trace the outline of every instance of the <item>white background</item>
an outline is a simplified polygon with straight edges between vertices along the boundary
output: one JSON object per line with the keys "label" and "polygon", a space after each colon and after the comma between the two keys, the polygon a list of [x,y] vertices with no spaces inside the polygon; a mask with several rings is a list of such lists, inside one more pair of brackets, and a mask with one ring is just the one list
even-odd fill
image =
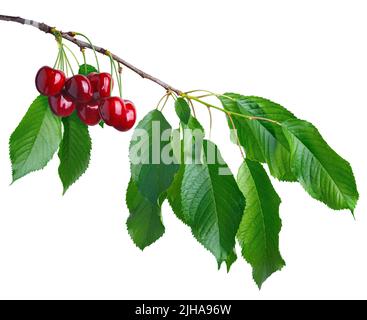
{"label": "white background", "polygon": [[[230,299],[367,298],[367,240],[366,187],[367,181],[366,134],[367,38],[366,1],[349,0],[207,1],[111,1],[13,1],[1,2],[0,12],[46,22],[67,31],[74,30],[88,34],[95,43],[117,53],[132,63],[183,90],[204,89],[220,92],[231,91],[267,97],[289,108],[300,118],[309,120],[316,125],[332,147],[352,164],[361,196],[354,221],[349,212],[335,212],[310,198],[299,185],[273,182],[283,201],[281,208],[283,227],[281,234],[281,252],[288,265],[268,280],[260,292],[252,280],[250,267],[242,259],[236,263],[228,275],[224,269],[217,271],[215,259],[193,239],[188,228],[181,224],[165,203],[163,210],[166,234],[154,245],[142,252],[137,249],[129,238],[125,225],[128,212],[123,198],[129,177],[128,146],[131,133],[120,133],[112,129],[92,128],[93,154],[89,170],[63,197],[57,174],[58,161],[57,156],[43,171],[32,174],[10,187],[11,173],[8,152],[8,138],[37,94],[34,84],[35,72],[44,64],[52,65],[56,56],[56,44],[52,37],[29,27],[0,21],[1,48],[0,53],[1,122],[0,129],[0,298],[67,299],[169,299]],[[124,74],[124,95],[136,103],[140,119],[154,107],[164,91],[156,85],[126,70]],[[241,161],[237,147],[229,143],[228,130],[222,114],[216,114],[212,138],[221,148],[225,159],[236,174]],[[174,125],[178,125],[171,104],[164,112]],[[207,110],[200,110],[200,122],[208,123]],[[108,72],[108,59],[101,57],[103,64]]]}

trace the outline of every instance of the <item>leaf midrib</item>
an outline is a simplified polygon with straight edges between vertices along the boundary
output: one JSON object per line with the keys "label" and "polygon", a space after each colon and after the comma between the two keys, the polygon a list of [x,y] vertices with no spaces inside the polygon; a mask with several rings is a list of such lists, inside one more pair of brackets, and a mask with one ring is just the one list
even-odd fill
{"label": "leaf midrib", "polygon": [[339,193],[346,202],[346,203],[349,207],[348,199],[345,198],[344,194],[340,189],[338,184],[337,184],[329,173],[316,155],[300,140],[296,134],[291,131],[287,128],[288,131],[292,133],[292,134],[302,146],[310,152],[317,161],[323,170],[330,179],[334,185],[337,189]]}
{"label": "leaf midrib", "polygon": [[[71,143],[72,138],[71,140],[72,133],[71,135],[72,127],[72,126],[70,122],[71,121],[70,118],[67,124],[67,129],[64,122],[64,128],[65,129],[64,133],[64,137],[65,141],[63,151],[64,151],[63,155],[63,161],[65,166],[66,166],[64,162],[69,163]],[[67,159],[66,162],[64,159]]]}
{"label": "leaf midrib", "polygon": [[[274,138],[274,140],[278,142],[286,152],[290,153],[289,151],[277,137],[264,125],[263,121],[254,119],[254,120],[243,119],[247,122],[250,121],[255,121],[255,123],[258,123],[263,129],[266,132]],[[236,100],[236,102],[241,113],[248,116],[257,116],[257,115],[250,112],[247,109],[243,108],[241,108],[241,106],[239,102],[241,100]],[[253,133],[254,132],[253,128],[254,127],[250,126],[249,127]],[[256,101],[256,104],[260,110],[262,110],[261,109],[258,103]],[[268,114],[264,113],[265,116],[268,116]],[[244,109],[245,112],[242,112],[242,109]],[[257,136],[255,135],[254,135],[255,137]]]}
{"label": "leaf midrib", "polygon": [[[240,126],[246,126],[250,130],[252,137],[261,153],[262,157],[262,161],[260,162],[266,162],[266,156],[262,147],[260,143],[256,137],[256,134],[247,121],[247,119],[241,119],[244,121],[240,123],[239,119],[234,116],[233,115],[234,121],[238,122]],[[244,114],[242,111],[242,107],[241,109],[237,98],[233,98],[229,96],[223,96],[224,98],[233,102],[236,108],[236,112],[238,111],[239,113]],[[237,128],[233,126],[233,125],[230,120],[229,122],[229,126],[234,130],[238,129]],[[224,103],[223,99],[222,103],[225,109],[227,109],[229,104],[228,103]],[[233,111],[231,107],[229,111]],[[246,146],[245,145],[241,143],[244,147]]]}
{"label": "leaf midrib", "polygon": [[252,172],[248,166],[248,170],[250,174],[253,184],[254,184],[257,197],[258,200],[260,204],[260,208],[262,220],[261,219],[264,233],[265,250],[265,252],[267,260],[268,260],[269,256],[268,255],[268,241],[267,232],[267,228],[265,224],[264,211],[262,201],[261,201],[257,186],[256,182],[252,173]]}
{"label": "leaf midrib", "polygon": [[44,124],[47,114],[47,108],[44,108],[43,114],[43,118],[41,124],[38,129],[37,132],[36,138],[35,138],[33,143],[32,144],[31,150],[29,151],[28,156],[27,156],[25,161],[23,161],[23,165],[21,166],[21,170],[19,168],[19,171],[24,171],[23,170],[31,155],[33,153],[34,147],[36,144],[36,143],[40,137],[39,132],[40,134],[42,127],[43,129]]}
{"label": "leaf midrib", "polygon": [[[218,210],[216,196],[215,198],[214,186],[213,182],[208,165],[207,164],[207,169],[209,173],[209,176],[210,184],[213,196],[215,207],[216,211],[215,209],[216,215],[215,213],[217,229],[219,237],[219,241],[221,250],[225,251],[227,254],[227,258],[230,253],[229,251],[228,253],[224,246],[223,248],[222,240],[222,236],[219,224],[219,215]],[[223,259],[222,257],[222,261],[224,261],[227,259]],[[217,169],[219,170],[218,166],[216,164]]]}

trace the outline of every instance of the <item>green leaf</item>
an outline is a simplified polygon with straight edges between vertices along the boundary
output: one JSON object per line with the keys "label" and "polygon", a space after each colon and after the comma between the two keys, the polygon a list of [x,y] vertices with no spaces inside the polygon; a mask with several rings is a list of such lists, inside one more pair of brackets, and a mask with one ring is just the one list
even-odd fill
{"label": "green leaf", "polygon": [[[181,191],[182,181],[185,170],[185,166],[183,163],[175,176],[174,180],[171,186],[167,192],[167,197],[171,207],[175,215],[185,224],[189,226],[188,217],[185,216],[182,210],[182,204]],[[233,250],[226,260],[227,270],[229,273],[231,266],[237,261],[237,256],[234,250]]]}
{"label": "green leaf", "polygon": [[130,180],[126,196],[126,202],[130,212],[130,215],[127,221],[127,226],[129,234],[136,245],[142,250],[144,249],[156,241],[164,234],[165,230],[161,216],[161,203],[154,203],[142,196],[135,184],[132,180]]}
{"label": "green leaf", "polygon": [[353,212],[356,206],[359,197],[355,180],[350,164],[336,153],[325,141],[317,130],[311,123],[300,120],[290,120],[282,124],[283,128],[290,145],[292,170],[305,190],[314,198],[326,204],[331,208],[336,210],[349,209]]}
{"label": "green leaf", "polygon": [[74,113],[69,117],[63,118],[64,132],[58,155],[60,160],[59,175],[64,187],[64,194],[73,183],[74,183],[84,174],[88,167],[90,159],[92,144],[87,125],[81,122],[76,113]]}
{"label": "green leaf", "polygon": [[270,275],[284,267],[285,263],[280,254],[279,249],[279,233],[281,229],[281,221],[279,215],[279,208],[281,201],[279,197],[275,191],[267,174],[260,163],[246,159],[239,171],[238,178],[238,184],[246,199],[247,203],[237,236],[242,250],[242,255],[251,265],[253,269],[253,277],[259,288]]}
{"label": "green leaf", "polygon": [[94,66],[87,64],[84,64],[80,65],[78,73],[82,75],[87,75],[94,72],[98,72],[96,68]]}
{"label": "green leaf", "polygon": [[203,149],[204,162],[201,164],[186,164],[182,180],[181,190],[182,214],[187,224],[191,227],[193,234],[198,241],[216,257],[219,266],[224,262],[228,262],[229,266],[233,260],[233,251],[235,244],[235,239],[245,206],[245,201],[244,197],[239,189],[235,180],[221,156],[218,149],[212,142],[204,140]]}
{"label": "green leaf", "polygon": [[175,103],[175,110],[177,115],[182,123],[187,124],[188,124],[191,115],[191,111],[187,101],[184,98],[178,97]]}
{"label": "green leaf", "polygon": [[184,128],[189,129],[193,131],[196,130],[200,130],[205,136],[205,131],[203,127],[199,121],[194,116],[190,116],[188,123],[184,127]]}
{"label": "green leaf", "polygon": [[13,182],[34,171],[43,169],[52,158],[59,146],[61,139],[61,121],[59,117],[54,116],[49,107],[47,97],[39,96],[34,101],[19,125],[10,137],[10,155],[12,166]]}
{"label": "green leaf", "polygon": [[179,169],[174,178],[173,182],[167,191],[167,197],[170,205],[172,209],[175,214],[181,221],[187,225],[188,225],[188,218],[184,216],[184,214],[182,210],[182,203],[181,192],[182,182],[185,170],[185,165],[183,164],[182,163]]}
{"label": "green leaf", "polygon": [[[178,154],[177,158],[181,160],[179,169],[175,176],[173,181],[171,185],[167,191],[167,197],[170,204],[175,214],[183,223],[188,224],[187,219],[183,214],[182,209],[181,192],[182,180],[184,175],[185,169],[185,160],[188,156],[188,153],[191,157],[190,161],[194,161],[192,150],[192,146],[196,143],[202,145],[205,133],[204,134],[204,129],[198,120],[195,117],[191,116],[187,125],[183,124],[183,128],[186,130],[186,134],[184,134],[182,141],[178,141],[176,146],[173,147],[177,150],[176,154]],[[186,146],[185,143],[188,132],[192,135],[192,139],[188,140]],[[195,131],[198,130],[202,133],[195,137]],[[191,150],[185,150],[185,147],[189,147]]]}
{"label": "green leaf", "polygon": [[[173,156],[172,146],[170,141],[172,129],[170,125],[159,110],[153,110],[145,116],[145,117],[136,127],[130,146],[130,157],[132,178],[138,189],[141,194],[153,203],[156,202],[160,195],[169,188],[173,180],[175,174],[178,170],[179,166]],[[163,156],[166,152],[172,156],[171,161]],[[165,141],[161,141],[160,136],[164,136]]]}
{"label": "green leaf", "polygon": [[[186,165],[182,162],[179,170],[175,176],[172,184],[167,191],[167,197],[171,207],[176,216],[186,225],[191,226],[189,221],[189,216],[185,215],[182,209],[182,198],[181,193],[182,183],[185,171]],[[226,262],[228,273],[233,263],[237,260],[237,256],[234,250],[233,250],[228,256]],[[184,154],[184,141],[181,142],[182,152],[181,161],[186,158]],[[200,127],[195,127],[198,129]]]}
{"label": "green leaf", "polygon": [[99,125],[102,129],[103,127],[104,129],[105,123],[104,121],[100,121],[99,124]]}
{"label": "green leaf", "polygon": [[[244,148],[248,158],[255,161],[268,164],[271,174],[276,178],[283,181],[295,181],[296,179],[290,168],[290,157],[289,146],[281,127],[277,124],[261,120],[251,120],[234,115],[232,118],[235,125],[240,143]],[[225,110],[247,116],[263,117],[281,123],[287,120],[295,118],[293,114],[281,106],[268,100],[258,97],[247,97],[231,93],[227,93],[220,98]],[[230,127],[232,130],[232,122],[228,121]]]}
{"label": "green leaf", "polygon": [[227,256],[226,264],[227,268],[227,272],[229,272],[231,267],[237,260],[237,255],[234,249],[228,257]]}

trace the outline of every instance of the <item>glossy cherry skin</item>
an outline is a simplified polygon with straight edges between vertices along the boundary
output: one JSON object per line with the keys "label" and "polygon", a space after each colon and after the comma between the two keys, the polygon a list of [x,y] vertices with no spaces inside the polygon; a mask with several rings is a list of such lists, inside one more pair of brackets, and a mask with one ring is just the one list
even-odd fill
{"label": "glossy cherry skin", "polygon": [[43,66],[38,72],[35,79],[36,88],[42,95],[49,96],[54,96],[60,94],[65,84],[66,77],[63,71],[54,69],[47,66]]}
{"label": "glossy cherry skin", "polygon": [[100,108],[100,113],[102,118],[106,124],[115,128],[120,131],[127,131],[132,128],[135,123],[136,119],[136,111],[134,105],[129,101],[125,102],[124,100],[118,97],[112,97],[104,99],[101,103]]}
{"label": "glossy cherry skin", "polygon": [[110,126],[114,126],[117,122],[117,118],[123,116],[125,109],[125,105],[123,100],[117,97],[111,97],[102,100],[99,109],[102,120],[108,125]]}
{"label": "glossy cherry skin", "polygon": [[135,124],[136,120],[136,108],[134,104],[129,100],[124,100],[125,106],[125,110],[126,112],[124,121],[118,125],[115,125],[115,128],[120,131],[127,131],[131,129]]}
{"label": "glossy cherry skin", "polygon": [[62,93],[58,95],[49,97],[48,99],[50,107],[52,111],[56,116],[63,117],[67,117],[71,115],[74,111],[76,109],[76,105],[74,101],[63,92],[64,93]]}
{"label": "glossy cherry skin", "polygon": [[97,100],[110,97],[111,95],[111,82],[113,88],[113,80],[110,74],[108,73],[92,73],[88,75],[88,79],[90,80],[92,88],[93,96],[93,100]]}
{"label": "glossy cherry skin", "polygon": [[65,84],[65,90],[68,96],[72,98],[75,102],[80,103],[87,103],[91,101],[93,96],[91,83],[87,77],[82,75],[75,75],[67,80]]}
{"label": "glossy cherry skin", "polygon": [[101,121],[101,117],[99,111],[99,106],[100,102],[98,101],[92,101],[92,102],[85,104],[78,104],[77,107],[77,113],[82,122],[84,122],[86,125],[91,126],[97,125]]}

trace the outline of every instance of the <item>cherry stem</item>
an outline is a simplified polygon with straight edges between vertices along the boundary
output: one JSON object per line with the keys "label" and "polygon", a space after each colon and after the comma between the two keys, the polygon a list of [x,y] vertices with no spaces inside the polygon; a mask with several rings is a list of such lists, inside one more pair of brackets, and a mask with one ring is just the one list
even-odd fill
{"label": "cherry stem", "polygon": [[73,76],[74,76],[74,72],[71,64],[64,49],[64,45],[62,45],[62,52],[65,58],[66,64],[66,68],[67,72],[70,67],[70,70]]}
{"label": "cherry stem", "polygon": [[116,64],[118,65],[118,72],[119,76],[118,74],[119,84],[119,88],[121,96],[122,96],[122,68],[120,64],[121,63]]}
{"label": "cherry stem", "polygon": [[[120,97],[122,98],[122,92],[121,77],[120,79],[119,74],[114,60],[110,52],[108,50],[107,54],[109,55],[112,67],[114,71],[118,84]],[[112,75],[112,70],[111,72],[111,77]]]}
{"label": "cherry stem", "polygon": [[79,60],[78,59],[74,53],[67,45],[63,44],[64,49],[65,48],[70,52],[74,59],[77,64],[77,66],[80,66]]}
{"label": "cherry stem", "polygon": [[85,52],[85,49],[84,48],[82,49],[81,50],[83,58],[85,73],[86,75],[87,73],[87,64]]}
{"label": "cherry stem", "polygon": [[55,69],[56,67],[60,70],[63,70],[63,61],[62,44],[62,38],[56,33],[55,32],[55,37],[58,47],[58,53],[57,58],[55,62],[54,67]]}
{"label": "cherry stem", "polygon": [[178,96],[175,94],[177,93],[171,92],[171,97],[175,100],[173,101],[177,101]]}
{"label": "cherry stem", "polygon": [[59,49],[60,55],[59,66],[58,68],[63,71],[64,71],[65,68],[64,63],[64,56],[62,50],[62,48],[61,43]]}
{"label": "cherry stem", "polygon": [[58,65],[60,58],[60,51],[58,48],[58,54],[55,62],[53,68],[55,69]]}
{"label": "cherry stem", "polygon": [[66,63],[65,66],[65,71],[67,78],[69,75],[69,70],[68,63]]}
{"label": "cherry stem", "polygon": [[157,111],[158,110],[162,102],[169,94],[169,92],[166,92],[160,99],[156,107]]}
{"label": "cherry stem", "polygon": [[[113,77],[113,59],[112,61],[111,56],[109,56],[110,60],[111,74],[112,79]],[[113,80],[111,80],[110,87],[110,94],[112,94],[113,88]]]}
{"label": "cherry stem", "polygon": [[74,32],[74,35],[77,35],[83,37],[85,39],[86,39],[94,53],[95,59],[96,59],[97,69],[99,73],[100,71],[100,69],[98,57],[96,53],[96,49],[94,45],[93,45],[91,41],[87,36],[83,34],[78,32]]}
{"label": "cherry stem", "polygon": [[167,92],[165,101],[160,111],[163,112],[164,108],[166,105],[171,95],[171,92]]}

